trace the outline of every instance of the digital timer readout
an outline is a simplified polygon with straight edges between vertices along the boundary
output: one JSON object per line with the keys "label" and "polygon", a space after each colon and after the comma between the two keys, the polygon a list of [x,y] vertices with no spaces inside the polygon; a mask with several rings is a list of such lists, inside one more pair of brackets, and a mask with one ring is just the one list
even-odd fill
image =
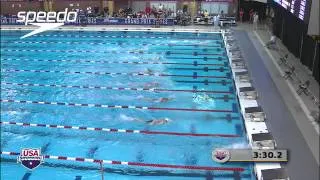
{"label": "digital timer readout", "polygon": [[253,149],[252,152],[252,160],[255,161],[288,161],[287,154],[287,150],[258,150]]}
{"label": "digital timer readout", "polygon": [[[224,154],[226,156],[224,161],[221,162],[227,162],[284,162],[288,161],[288,151],[286,150],[272,149],[227,149],[221,150],[222,149],[220,149],[218,154],[216,150],[213,154],[215,156],[219,155],[219,157],[212,158],[215,160],[216,158],[221,159]],[[225,152],[225,153],[222,152],[226,151]]]}

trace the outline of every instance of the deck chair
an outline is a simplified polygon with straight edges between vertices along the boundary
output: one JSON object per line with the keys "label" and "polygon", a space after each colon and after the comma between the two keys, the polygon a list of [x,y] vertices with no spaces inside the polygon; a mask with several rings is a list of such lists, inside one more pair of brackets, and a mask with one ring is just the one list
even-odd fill
{"label": "deck chair", "polygon": [[285,74],[283,76],[284,79],[290,79],[288,78],[292,79],[292,75],[293,75],[295,71],[295,67],[291,66],[293,67],[290,67],[286,72],[285,70]]}
{"label": "deck chair", "polygon": [[284,64],[286,64],[288,59],[288,54],[285,55],[279,59],[278,63],[279,65]]}
{"label": "deck chair", "polygon": [[306,95],[308,95],[309,94],[308,89],[310,85],[310,81],[308,80],[306,81],[305,82],[305,83],[299,85],[299,88],[297,90],[297,94],[300,95],[303,93]]}

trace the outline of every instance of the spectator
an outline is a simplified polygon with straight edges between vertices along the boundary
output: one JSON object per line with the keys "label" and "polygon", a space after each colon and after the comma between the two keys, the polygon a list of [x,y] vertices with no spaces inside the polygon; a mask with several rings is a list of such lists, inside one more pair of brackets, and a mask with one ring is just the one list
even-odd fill
{"label": "spectator", "polygon": [[209,14],[207,10],[205,10],[204,15],[204,20],[206,24],[208,23],[209,19]]}
{"label": "spectator", "polygon": [[214,18],[214,26],[218,26],[219,25],[218,18],[217,16],[214,16],[213,20]]}
{"label": "spectator", "polygon": [[253,16],[253,22],[254,30],[257,30],[258,28],[258,26],[259,16],[257,12],[255,12]]}
{"label": "spectator", "polygon": [[241,7],[239,14],[241,24],[243,22],[243,18],[244,12],[242,8]]}
{"label": "spectator", "polygon": [[146,15],[149,16],[150,16],[151,12],[151,8],[150,7],[146,7],[145,10]]}
{"label": "spectator", "polygon": [[249,22],[252,23],[253,21],[254,10],[252,8],[249,12],[249,16],[250,16]]}
{"label": "spectator", "polygon": [[163,5],[160,3],[158,8],[160,12],[161,11],[163,10]]}
{"label": "spectator", "polygon": [[276,36],[274,35],[272,35],[270,39],[266,44],[266,47],[270,49],[272,45],[275,45],[276,43]]}
{"label": "spectator", "polygon": [[269,10],[269,15],[271,19],[272,24],[274,21],[274,14],[275,16],[274,11],[272,8]]}

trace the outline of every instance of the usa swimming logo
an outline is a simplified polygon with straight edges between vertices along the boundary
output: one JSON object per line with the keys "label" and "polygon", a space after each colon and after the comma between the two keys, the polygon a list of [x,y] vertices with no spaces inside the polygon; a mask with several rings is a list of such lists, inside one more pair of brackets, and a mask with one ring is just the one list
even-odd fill
{"label": "usa swimming logo", "polygon": [[21,165],[30,170],[32,170],[39,166],[40,164],[44,162],[44,156],[41,156],[41,150],[39,149],[24,148],[26,149],[22,149],[20,155],[17,159],[18,163],[21,163]]}
{"label": "usa swimming logo", "polygon": [[231,155],[229,151],[230,150],[224,149],[214,149],[216,150],[212,152],[212,159],[217,162],[222,163],[224,163],[230,160]]}
{"label": "usa swimming logo", "polygon": [[74,11],[68,12],[68,10],[66,7],[65,11],[57,12],[59,13],[53,12],[47,12],[41,11],[37,12],[31,11],[25,12],[27,11],[21,11],[17,13],[18,18],[17,22],[24,22],[26,26],[27,25],[32,25],[39,26],[39,28],[34,30],[31,32],[25,35],[20,38],[21,39],[40,33],[46,31],[56,28],[63,25],[67,22],[76,22],[78,14]]}

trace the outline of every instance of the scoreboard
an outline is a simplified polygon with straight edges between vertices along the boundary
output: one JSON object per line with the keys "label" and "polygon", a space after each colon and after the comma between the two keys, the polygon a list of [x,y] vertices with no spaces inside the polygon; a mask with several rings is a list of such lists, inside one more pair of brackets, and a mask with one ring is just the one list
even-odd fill
{"label": "scoreboard", "polygon": [[302,20],[307,21],[309,17],[308,12],[307,14],[309,7],[307,6],[309,6],[311,2],[310,1],[312,0],[273,0],[287,10],[289,11],[297,17]]}

